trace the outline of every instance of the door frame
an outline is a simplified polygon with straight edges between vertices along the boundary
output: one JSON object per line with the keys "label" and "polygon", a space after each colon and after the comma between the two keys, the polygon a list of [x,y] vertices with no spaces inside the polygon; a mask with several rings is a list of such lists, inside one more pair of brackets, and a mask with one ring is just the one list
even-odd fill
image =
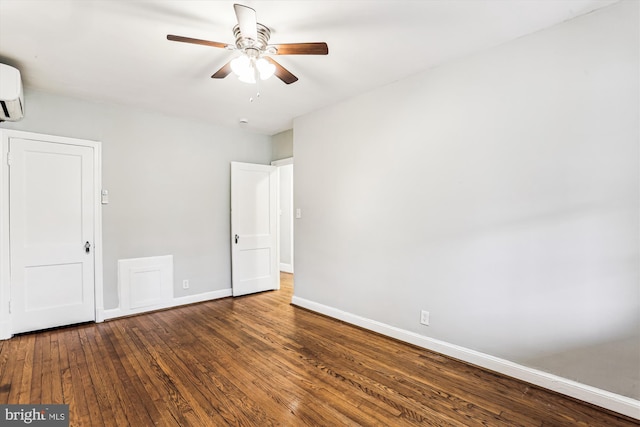
{"label": "door frame", "polygon": [[9,301],[11,293],[10,256],[10,250],[9,233],[10,229],[9,208],[9,142],[10,138],[16,138],[61,144],[89,147],[93,149],[94,177],[93,175],[94,189],[94,289],[95,322],[104,322],[103,267],[102,216],[101,194],[102,180],[101,143],[96,141],[49,135],[30,132],[6,129],[0,129],[1,156],[0,169],[0,340],[12,338],[13,332]]}
{"label": "door frame", "polygon": [[[295,260],[294,241],[295,215],[293,187],[292,189],[291,194],[291,245],[291,262],[292,270],[295,271]],[[281,191],[280,190],[280,166],[294,165],[294,157],[290,157],[284,159],[273,161],[270,164],[277,167],[278,182],[277,191],[277,196],[278,210],[280,206]],[[281,215],[277,215],[277,248],[278,258],[280,255],[281,244],[280,240],[281,220]],[[295,185],[292,175],[292,187]],[[278,265],[280,269],[280,261]]]}

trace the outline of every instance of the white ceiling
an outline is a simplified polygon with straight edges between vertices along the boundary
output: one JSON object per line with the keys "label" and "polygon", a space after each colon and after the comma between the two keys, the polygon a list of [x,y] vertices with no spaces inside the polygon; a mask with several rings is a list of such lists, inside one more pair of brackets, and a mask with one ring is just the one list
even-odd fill
{"label": "white ceiling", "polygon": [[277,60],[301,80],[288,86],[276,78],[261,83],[259,101],[248,102],[256,87],[239,82],[232,74],[222,81],[209,77],[235,54],[224,49],[167,41],[166,34],[173,34],[233,44],[232,28],[236,23],[232,1],[16,0],[0,0],[0,61],[20,68],[25,86],[95,101],[123,104],[208,121],[227,126],[239,126],[239,118],[249,119],[248,129],[270,135],[291,128],[293,118],[440,64],[514,39],[614,3],[619,0],[524,0],[326,1],[245,1],[241,3],[256,9],[258,21],[272,29],[271,43],[328,42],[329,56],[278,56]]}

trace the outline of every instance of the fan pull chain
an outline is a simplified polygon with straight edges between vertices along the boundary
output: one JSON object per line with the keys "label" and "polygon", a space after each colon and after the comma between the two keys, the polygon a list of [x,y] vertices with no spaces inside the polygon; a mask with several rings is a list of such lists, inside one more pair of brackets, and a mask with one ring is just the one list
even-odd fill
{"label": "fan pull chain", "polygon": [[256,90],[256,95],[254,99],[254,97],[250,97],[250,102],[252,102],[255,100],[253,99],[258,100],[260,97],[260,78],[258,72],[259,71],[255,68],[254,67]]}

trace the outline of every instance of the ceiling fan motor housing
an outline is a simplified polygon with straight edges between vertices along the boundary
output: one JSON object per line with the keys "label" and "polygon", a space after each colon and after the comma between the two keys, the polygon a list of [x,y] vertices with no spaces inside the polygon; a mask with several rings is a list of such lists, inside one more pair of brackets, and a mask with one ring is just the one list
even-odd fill
{"label": "ceiling fan motor housing", "polygon": [[235,44],[238,49],[245,52],[252,50],[256,50],[260,53],[266,50],[271,33],[269,28],[257,22],[257,41],[242,35],[239,25],[234,26],[233,31],[236,40]]}

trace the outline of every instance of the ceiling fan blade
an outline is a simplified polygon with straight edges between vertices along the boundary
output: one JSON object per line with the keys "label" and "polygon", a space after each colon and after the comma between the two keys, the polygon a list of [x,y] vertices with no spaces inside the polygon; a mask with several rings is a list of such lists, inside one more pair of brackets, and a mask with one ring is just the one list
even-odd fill
{"label": "ceiling fan blade", "polygon": [[229,61],[222,67],[210,77],[216,79],[220,79],[224,78],[230,74],[232,70],[231,67],[231,61]]}
{"label": "ceiling fan blade", "polygon": [[257,24],[256,11],[249,7],[242,5],[238,4],[234,4],[234,8],[242,36],[257,41]]}
{"label": "ceiling fan blade", "polygon": [[226,48],[227,44],[211,41],[180,36],[174,35],[167,35],[167,39],[171,41],[175,41],[203,45],[220,48]]}
{"label": "ceiling fan blade", "polygon": [[323,42],[314,42],[312,43],[296,43],[286,44],[270,45],[277,49],[277,55],[328,55],[328,45]]}
{"label": "ceiling fan blade", "polygon": [[271,63],[276,66],[275,75],[286,84],[290,84],[296,82],[298,78],[273,59],[265,56],[264,58]]}

